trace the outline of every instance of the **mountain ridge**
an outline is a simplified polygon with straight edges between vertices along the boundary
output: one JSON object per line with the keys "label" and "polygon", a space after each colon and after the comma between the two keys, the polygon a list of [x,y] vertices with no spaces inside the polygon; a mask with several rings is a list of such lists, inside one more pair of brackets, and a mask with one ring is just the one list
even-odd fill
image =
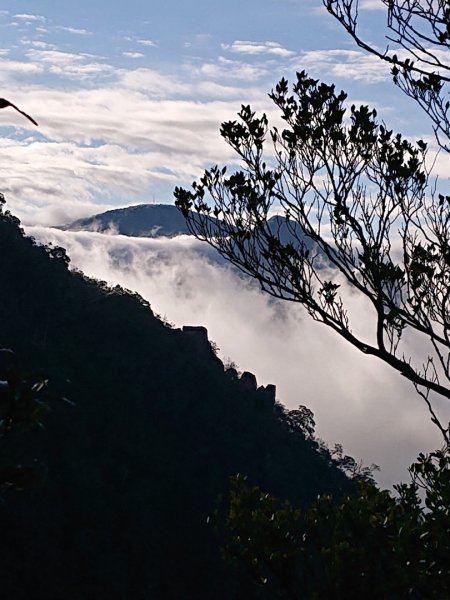
{"label": "mountain ridge", "polygon": [[[88,231],[117,234],[136,237],[175,237],[179,235],[192,235],[180,210],[174,204],[140,204],[111,210],[74,221],[66,225],[57,228],[66,231]],[[297,245],[300,238],[309,250],[316,246],[301,230],[300,226],[293,221],[288,221],[284,216],[274,215],[267,221],[270,232],[279,238],[283,244],[293,243]],[[212,223],[220,223],[220,220],[213,217],[209,217]]]}

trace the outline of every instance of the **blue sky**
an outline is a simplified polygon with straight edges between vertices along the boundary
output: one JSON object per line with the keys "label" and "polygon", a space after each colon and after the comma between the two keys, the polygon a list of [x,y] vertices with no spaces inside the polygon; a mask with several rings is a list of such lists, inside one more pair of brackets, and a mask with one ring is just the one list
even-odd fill
{"label": "blue sky", "polygon": [[[347,89],[351,102],[372,104],[389,126],[415,137],[431,137],[431,130],[408,99],[392,86],[386,67],[358,49],[322,7],[321,0],[231,0],[221,3],[202,0],[134,0],[110,2],[80,0],[76,3],[5,1],[0,12],[0,77],[3,96],[33,116],[39,123],[38,130],[12,109],[0,110],[0,176],[10,209],[26,223],[57,224],[113,207],[153,201],[172,202],[172,189],[177,185],[187,185],[211,164],[232,162],[234,157],[218,134],[221,121],[232,119],[244,102],[276,119],[276,114],[267,94],[282,76],[292,79],[296,70],[305,69],[313,76]],[[366,35],[383,44],[384,4],[379,0],[361,0]]]}

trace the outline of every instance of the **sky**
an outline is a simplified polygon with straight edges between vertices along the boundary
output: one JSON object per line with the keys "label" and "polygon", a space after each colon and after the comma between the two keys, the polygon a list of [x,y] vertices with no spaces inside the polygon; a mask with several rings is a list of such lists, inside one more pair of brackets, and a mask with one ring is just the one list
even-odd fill
{"label": "sky", "polygon": [[[431,128],[409,99],[392,85],[386,66],[359,50],[317,0],[230,0],[221,3],[202,0],[128,0],[58,3],[48,0],[18,1],[4,0],[0,13],[0,94],[39,121],[38,128],[10,108],[0,110],[0,190],[5,194],[8,207],[38,240],[66,246],[73,266],[102,279],[136,290],[149,300],[154,310],[176,325],[205,325],[220,349],[221,359],[235,361],[241,369],[253,371],[261,384],[275,383],[280,398],[290,409],[304,403],[315,411],[319,434],[331,445],[338,441],[357,458],[382,465],[379,481],[385,486],[407,477],[406,468],[418,453],[440,444],[426,411],[407,382],[375,360],[363,356],[305,316],[300,307],[274,302],[225,266],[214,263],[208,250],[191,240],[144,240],[88,233],[70,233],[48,228],[116,207],[152,202],[173,203],[174,186],[187,186],[215,163],[233,165],[236,157],[219,135],[220,122],[234,119],[242,104],[250,104],[275,122],[278,115],[267,95],[282,76],[292,81],[296,71],[305,69],[310,75],[348,91],[349,103],[366,104],[377,109],[379,118],[396,131],[434,143]],[[379,0],[360,0],[363,34],[383,48],[384,4]],[[366,310],[353,298],[355,321],[362,327],[368,326]],[[447,159],[439,155],[434,172],[445,177]]]}
{"label": "sky", "polygon": [[[60,224],[110,208],[144,202],[173,202],[173,187],[189,185],[206,168],[216,163],[231,164],[236,159],[219,134],[220,123],[234,118],[243,102],[276,119],[276,112],[267,95],[283,75],[292,81],[296,71],[306,69],[310,75],[347,90],[350,103],[367,103],[377,108],[380,118],[395,129],[418,137],[430,137],[431,130],[412,105],[391,83],[386,66],[358,49],[322,6],[321,0],[231,0],[221,3],[202,0],[133,0],[112,2],[80,0],[76,3],[4,0],[0,14],[0,77],[2,95],[40,122],[37,129],[13,109],[0,110],[0,176],[10,209],[27,224]],[[384,4],[379,0],[362,0],[363,32],[383,45]]]}

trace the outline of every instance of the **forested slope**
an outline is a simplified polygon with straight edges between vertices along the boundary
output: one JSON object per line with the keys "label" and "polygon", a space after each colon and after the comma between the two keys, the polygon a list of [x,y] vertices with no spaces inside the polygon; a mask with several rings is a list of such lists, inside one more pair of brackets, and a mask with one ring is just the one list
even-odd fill
{"label": "forested slope", "polygon": [[[244,593],[220,559],[217,543],[207,517],[213,513],[219,494],[227,492],[229,476],[240,472],[269,492],[304,506],[320,493],[348,488],[347,478],[318,452],[316,444],[288,425],[280,408],[265,394],[228,375],[208,344],[192,333],[170,329],[153,314],[149,305],[136,295],[92,281],[68,270],[68,260],[63,249],[41,247],[24,236],[16,219],[4,211],[0,215],[0,346],[13,349],[20,359],[23,373],[39,370],[47,375],[54,399],[44,421],[44,428],[25,431],[8,440],[0,441],[0,453],[17,451],[36,466],[37,482],[24,491],[8,493],[0,507],[0,570],[2,597],[10,599],[45,599],[238,598]],[[75,405],[57,400],[67,396]]]}

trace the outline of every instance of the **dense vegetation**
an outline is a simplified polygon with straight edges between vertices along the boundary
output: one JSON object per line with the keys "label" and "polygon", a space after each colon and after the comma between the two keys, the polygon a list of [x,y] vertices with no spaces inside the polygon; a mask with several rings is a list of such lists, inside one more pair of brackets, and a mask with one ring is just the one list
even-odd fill
{"label": "dense vegetation", "polygon": [[421,600],[443,600],[450,597],[450,452],[444,449],[425,455],[421,454],[410,469],[411,482],[396,486],[395,497],[386,490],[381,492],[369,482],[360,480],[358,492],[346,495],[337,502],[331,496],[322,496],[304,511],[296,509],[289,502],[278,500],[255,486],[249,486],[243,477],[233,478],[226,511],[218,520],[224,555],[238,572],[251,573],[248,597],[265,599],[274,598],[297,600],[348,600],[371,599],[402,600],[406,598]]}
{"label": "dense vegetation", "polygon": [[[24,236],[16,219],[3,210],[0,214],[0,347],[14,349],[22,373],[41,372],[50,381],[51,409],[41,419],[45,427],[16,432],[0,440],[0,453],[37,466],[33,484],[20,491],[6,494],[0,507],[1,551],[0,571],[2,596],[9,599],[42,598],[71,600],[149,598],[239,598],[242,583],[222,561],[213,529],[207,522],[216,505],[218,496],[227,492],[229,476],[241,472],[250,482],[299,506],[306,506],[319,494],[347,491],[353,484],[308,434],[309,412],[290,413],[227,372],[209,345],[201,345],[196,337],[170,328],[154,316],[149,305],[142,298],[118,287],[113,289],[68,270],[69,259],[62,248],[39,246]],[[63,397],[75,404],[57,401]]]}

